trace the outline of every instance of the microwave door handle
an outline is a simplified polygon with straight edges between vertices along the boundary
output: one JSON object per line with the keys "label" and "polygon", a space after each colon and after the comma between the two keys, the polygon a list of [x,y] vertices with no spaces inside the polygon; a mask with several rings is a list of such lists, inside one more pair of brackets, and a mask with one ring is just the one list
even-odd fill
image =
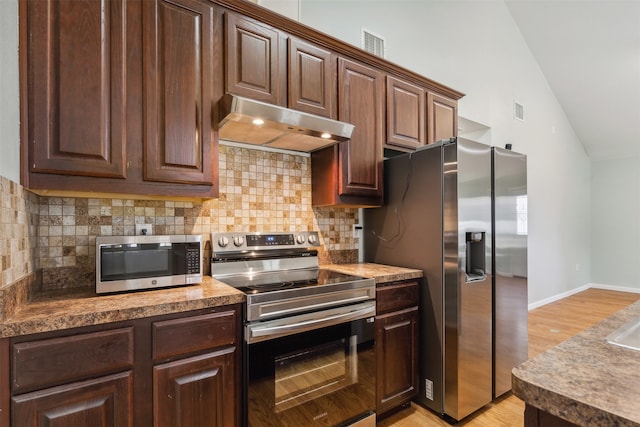
{"label": "microwave door handle", "polygon": [[269,326],[259,325],[247,325],[248,336],[247,343],[252,343],[287,335],[319,329],[327,326],[331,326],[348,321],[361,319],[370,315],[375,315],[375,306],[370,306],[360,309],[328,316],[318,319],[316,318],[304,321],[299,321],[289,324]]}

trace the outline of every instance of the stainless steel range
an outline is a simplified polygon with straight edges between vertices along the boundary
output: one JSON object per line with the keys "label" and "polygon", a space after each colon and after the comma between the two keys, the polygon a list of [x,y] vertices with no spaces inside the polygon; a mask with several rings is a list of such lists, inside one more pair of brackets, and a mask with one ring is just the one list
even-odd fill
{"label": "stainless steel range", "polygon": [[252,427],[301,425],[314,426],[375,425],[375,280],[335,272],[319,267],[317,248],[320,244],[317,232],[296,232],[292,233],[213,233],[212,238],[212,276],[245,292],[247,299],[245,315],[245,424]]}

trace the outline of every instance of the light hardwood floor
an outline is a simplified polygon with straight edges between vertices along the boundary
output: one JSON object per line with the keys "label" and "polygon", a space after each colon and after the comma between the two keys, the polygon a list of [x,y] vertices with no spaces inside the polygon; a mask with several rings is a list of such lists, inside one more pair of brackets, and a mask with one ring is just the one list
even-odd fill
{"label": "light hardwood floor", "polygon": [[[619,292],[594,289],[589,289],[577,294],[530,311],[528,319],[529,345],[528,351],[529,357],[533,357],[585,329],[606,318],[640,299],[640,294]],[[510,393],[506,395],[459,422],[456,426],[475,427],[523,427],[524,402]],[[425,408],[412,403],[411,407],[379,422],[377,426],[388,427],[401,427],[450,426],[447,422]]]}

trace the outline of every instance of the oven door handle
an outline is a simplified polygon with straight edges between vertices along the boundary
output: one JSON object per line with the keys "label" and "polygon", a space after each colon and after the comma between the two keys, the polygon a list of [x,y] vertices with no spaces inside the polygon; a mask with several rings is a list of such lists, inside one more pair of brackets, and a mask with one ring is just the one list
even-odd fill
{"label": "oven door handle", "polygon": [[318,313],[313,313],[310,315],[294,316],[290,318],[269,321],[259,324],[247,325],[247,330],[246,339],[249,344],[292,334],[310,331],[350,321],[362,319],[371,316],[375,316],[375,301],[354,306],[332,310],[328,314],[325,310],[323,317],[318,317]]}

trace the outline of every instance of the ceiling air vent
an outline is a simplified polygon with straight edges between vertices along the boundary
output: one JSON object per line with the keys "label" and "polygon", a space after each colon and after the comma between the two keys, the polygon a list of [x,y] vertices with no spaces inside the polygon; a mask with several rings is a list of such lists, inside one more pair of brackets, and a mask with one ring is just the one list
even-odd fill
{"label": "ceiling air vent", "polygon": [[366,51],[378,56],[384,58],[385,54],[384,44],[385,42],[384,38],[374,34],[367,30],[363,28],[362,31],[362,48]]}
{"label": "ceiling air vent", "polygon": [[514,110],[513,115],[514,113],[514,118],[519,120],[524,121],[524,106],[516,101],[514,101]]}

